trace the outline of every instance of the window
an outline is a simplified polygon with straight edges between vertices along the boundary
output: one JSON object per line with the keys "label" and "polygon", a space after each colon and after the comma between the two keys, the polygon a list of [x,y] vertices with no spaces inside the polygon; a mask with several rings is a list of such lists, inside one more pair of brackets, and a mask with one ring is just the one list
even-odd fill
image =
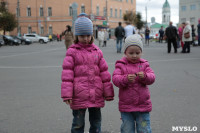
{"label": "window", "polygon": [[31,8],[29,6],[27,9],[27,16],[31,16]]}
{"label": "window", "polygon": [[52,8],[50,7],[48,7],[48,16],[52,16]]}
{"label": "window", "polygon": [[42,17],[43,15],[44,17],[43,7],[40,7],[39,15]]}
{"label": "window", "polygon": [[128,0],[125,1],[128,3]]}
{"label": "window", "polygon": [[195,9],[196,11],[196,5],[190,5],[190,10],[194,11]]}
{"label": "window", "polygon": [[115,16],[117,19],[117,9],[115,9]]}
{"label": "window", "polygon": [[186,6],[181,6],[181,11],[186,11]]}
{"label": "window", "polygon": [[186,18],[181,18],[181,23],[186,22]]}
{"label": "window", "polygon": [[113,10],[114,9],[110,8],[110,17],[114,16],[113,15]]}
{"label": "window", "polygon": [[32,31],[32,29],[29,25],[28,29],[28,33],[31,33]]}
{"label": "window", "polygon": [[99,16],[99,6],[97,6],[96,9],[96,15]]}
{"label": "window", "polygon": [[106,7],[105,6],[103,11],[104,11],[103,15],[104,13],[104,16],[108,16],[107,15]]}
{"label": "window", "polygon": [[132,5],[133,4],[133,0],[131,0]]}
{"label": "window", "polygon": [[20,15],[20,8],[16,8],[16,17],[19,17]]}
{"label": "window", "polygon": [[122,18],[122,10],[120,8],[120,12],[119,17]]}
{"label": "window", "polygon": [[70,6],[69,9],[69,16],[72,16],[73,12],[72,6]]}
{"label": "window", "polygon": [[44,34],[44,27],[40,27],[40,34]]}
{"label": "window", "polygon": [[51,25],[49,28],[49,34],[53,34],[52,27]]}
{"label": "window", "polygon": [[81,13],[85,13],[85,6],[81,6]]}
{"label": "window", "polygon": [[193,17],[191,18],[190,19],[190,23],[193,24],[195,23],[195,18]]}

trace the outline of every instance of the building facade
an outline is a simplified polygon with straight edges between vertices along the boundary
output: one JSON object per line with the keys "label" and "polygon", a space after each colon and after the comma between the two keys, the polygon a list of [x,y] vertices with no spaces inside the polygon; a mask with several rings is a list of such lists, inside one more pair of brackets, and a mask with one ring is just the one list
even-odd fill
{"label": "building facade", "polygon": [[180,23],[188,21],[190,21],[190,23],[194,25],[195,29],[197,29],[198,19],[200,19],[200,0],[179,0],[179,21]]}
{"label": "building facade", "polygon": [[94,27],[94,31],[101,27],[110,28],[108,29],[113,29],[117,26],[119,21],[123,22],[123,14],[130,10],[136,13],[136,0],[0,0],[6,2],[7,7],[10,12],[15,13],[19,24],[17,28],[12,32],[10,34],[16,35],[17,33],[22,35],[26,33],[34,32],[41,35],[52,34],[59,34],[65,30],[66,25],[73,26],[73,17],[75,13],[72,7],[75,2],[77,6],[77,15],[83,12],[89,15],[89,18],[93,21]]}

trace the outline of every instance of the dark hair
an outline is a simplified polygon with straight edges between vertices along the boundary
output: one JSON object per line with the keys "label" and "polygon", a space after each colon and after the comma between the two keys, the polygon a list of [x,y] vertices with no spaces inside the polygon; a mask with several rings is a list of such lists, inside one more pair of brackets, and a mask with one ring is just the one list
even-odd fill
{"label": "dark hair", "polygon": [[68,31],[71,31],[71,26],[67,25],[66,27],[68,28]]}
{"label": "dark hair", "polygon": [[121,26],[121,22],[117,23],[120,25],[118,26]]}
{"label": "dark hair", "polygon": [[[74,41],[75,45],[76,44],[79,42],[78,37],[76,34]],[[91,41],[88,43],[91,44],[94,42],[94,36],[91,35]]]}

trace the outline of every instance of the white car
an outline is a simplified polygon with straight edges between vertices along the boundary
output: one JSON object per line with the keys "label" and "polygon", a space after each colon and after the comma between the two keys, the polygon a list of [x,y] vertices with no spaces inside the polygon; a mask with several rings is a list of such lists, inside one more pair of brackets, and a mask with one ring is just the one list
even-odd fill
{"label": "white car", "polygon": [[49,41],[48,37],[43,37],[36,34],[24,34],[23,38],[28,39],[33,42],[46,43]]}

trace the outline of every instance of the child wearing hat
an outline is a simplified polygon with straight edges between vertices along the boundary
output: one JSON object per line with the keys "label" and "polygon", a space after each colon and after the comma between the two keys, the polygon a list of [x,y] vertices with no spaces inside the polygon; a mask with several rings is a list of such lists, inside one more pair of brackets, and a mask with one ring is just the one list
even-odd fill
{"label": "child wearing hat", "polygon": [[135,129],[138,133],[151,133],[150,120],[150,113],[152,109],[152,104],[150,98],[150,94],[148,86],[149,85],[153,84],[155,80],[155,75],[153,70],[151,69],[147,60],[141,58],[143,50],[143,44],[141,38],[141,36],[137,34],[133,34],[135,35],[131,35],[126,38],[125,43],[123,47],[123,51],[125,55],[122,59],[116,61],[115,68],[112,79],[115,86],[119,87],[119,110],[121,114],[122,122],[121,129],[121,133],[135,133]]}
{"label": "child wearing hat", "polygon": [[114,91],[113,86],[111,82],[111,76],[108,70],[108,66],[104,58],[103,59],[103,54],[101,50],[92,42],[94,41],[93,34],[93,26],[92,21],[85,16],[80,16],[75,22],[75,39],[74,43],[69,48],[66,53],[66,57],[64,59],[62,67],[63,67],[62,73],[61,96],[63,101],[71,107],[73,116],[73,120],[71,130],[72,133],[84,133],[85,119],[85,113],[87,108],[89,112],[90,127],[89,132],[92,133],[101,133],[101,108],[105,106],[104,100],[109,101],[114,100]]}

